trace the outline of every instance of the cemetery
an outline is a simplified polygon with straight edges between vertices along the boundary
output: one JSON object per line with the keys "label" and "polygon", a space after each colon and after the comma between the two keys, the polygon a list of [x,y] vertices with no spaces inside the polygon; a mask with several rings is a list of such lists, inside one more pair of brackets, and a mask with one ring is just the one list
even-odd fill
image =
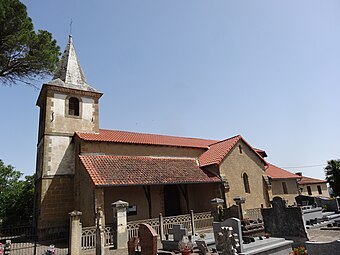
{"label": "cemetery", "polygon": [[[81,255],[127,254],[131,255],[144,254],[156,255],[185,254],[218,254],[227,255],[231,254],[248,255],[254,254],[263,255],[269,254],[278,255],[287,255],[296,247],[305,247],[310,255],[317,254],[337,254],[340,243],[340,222],[337,216],[337,211],[330,213],[319,207],[317,203],[310,204],[305,198],[301,202],[301,197],[297,196],[297,206],[288,206],[285,200],[279,197],[274,197],[271,208],[262,208],[259,220],[252,220],[245,218],[242,212],[242,203],[235,204],[241,197],[236,198],[233,211],[223,210],[223,199],[215,198],[210,201],[211,207],[210,213],[195,213],[191,210],[190,214],[170,217],[164,217],[160,214],[158,219],[153,219],[131,222],[127,221],[129,203],[121,200],[112,203],[113,217],[113,224],[104,226],[103,217],[103,212],[102,208],[97,208],[95,227],[82,227],[82,212],[74,211],[69,214],[70,224],[69,241],[68,248],[61,250],[59,245],[49,244],[44,247],[44,251],[57,250],[58,254]],[[14,248],[19,244],[14,240],[1,240],[0,251],[4,254],[29,254]],[[332,230],[335,236],[332,240],[324,242],[312,237],[309,230],[327,231]]]}

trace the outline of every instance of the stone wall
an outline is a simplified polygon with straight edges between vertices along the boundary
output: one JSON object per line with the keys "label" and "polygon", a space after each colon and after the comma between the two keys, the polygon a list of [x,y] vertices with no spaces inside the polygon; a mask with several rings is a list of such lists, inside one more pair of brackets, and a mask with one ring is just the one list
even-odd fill
{"label": "stone wall", "polygon": [[[272,200],[274,196],[279,196],[286,200],[286,202],[287,200],[289,205],[294,205],[292,204],[296,203],[295,198],[299,193],[298,189],[298,185],[296,179],[284,179],[276,180],[272,179],[271,182],[272,188],[270,193],[270,200]],[[285,181],[288,193],[289,194],[284,194],[283,185],[283,181],[284,183]]]}
{"label": "stone wall", "polygon": [[[70,93],[71,94],[64,94],[51,91],[48,91],[47,95],[46,114],[46,122],[45,133],[54,133],[56,132],[64,134],[72,134],[76,131],[81,131],[94,132],[99,130],[98,121],[98,99],[93,98]],[[68,114],[68,99],[72,96],[78,98],[80,102],[80,112],[79,116],[72,116]]]}
{"label": "stone wall", "polygon": [[69,216],[68,213],[72,211],[74,207],[73,192],[73,176],[55,176],[52,178],[46,178],[38,180],[37,183],[41,188],[40,192],[40,207],[38,213],[38,227],[41,229],[53,227],[66,226],[68,225]]}
{"label": "stone wall", "polygon": [[95,198],[94,199],[95,193],[95,188],[93,183],[90,177],[84,167],[80,164],[78,159],[76,164],[78,164],[77,169],[75,176],[75,187],[74,191],[75,201],[75,209],[80,211],[83,213],[82,218],[82,222],[84,227],[90,226],[94,226],[95,222],[95,210],[96,210],[94,202]]}
{"label": "stone wall", "polygon": [[78,139],[76,140],[81,143],[80,153],[100,153],[112,155],[137,156],[163,156],[172,157],[170,156],[179,157],[187,157],[196,158],[203,153],[205,149],[190,148],[186,148],[167,146],[144,145],[119,143],[97,142],[81,141]]}
{"label": "stone wall", "polygon": [[[128,221],[132,221],[149,218],[148,202],[142,186],[126,186],[124,187],[108,187],[104,189],[104,198],[105,202],[104,211],[106,219],[106,224],[112,223],[112,217],[113,217],[111,204],[118,200],[122,200],[128,202],[130,206],[136,206],[137,210],[137,214],[128,216]],[[184,196],[180,193],[181,214],[188,214],[192,209],[195,213],[200,212],[210,211],[211,207],[210,200],[219,194],[219,185],[215,184],[189,184],[187,186],[189,205],[188,209]],[[163,185],[152,185],[150,187],[152,203],[151,204],[152,209],[151,214],[151,218],[157,218],[161,212],[165,216]]]}
{"label": "stone wall", "polygon": [[[316,183],[318,184],[313,184],[299,185],[300,190],[301,188],[301,193],[302,195],[311,196],[323,196],[328,197],[330,196],[328,190],[326,183]],[[312,194],[308,194],[307,186],[310,186]],[[317,186],[320,186],[321,188],[322,193],[320,194],[319,194]]]}
{"label": "stone wall", "polygon": [[[241,141],[239,141],[229,153],[220,166],[220,174],[225,177],[229,185],[229,191],[226,190],[226,194],[227,206],[234,204],[233,198],[237,196],[241,196],[246,198],[245,204],[243,205],[243,209],[260,208],[262,204],[265,207],[269,206],[269,198],[267,188],[263,180],[264,170],[264,163],[257,154],[252,151],[246,144]],[[246,193],[242,177],[244,172],[247,174],[249,178],[250,193]],[[239,144],[243,148],[241,153],[239,149]]]}

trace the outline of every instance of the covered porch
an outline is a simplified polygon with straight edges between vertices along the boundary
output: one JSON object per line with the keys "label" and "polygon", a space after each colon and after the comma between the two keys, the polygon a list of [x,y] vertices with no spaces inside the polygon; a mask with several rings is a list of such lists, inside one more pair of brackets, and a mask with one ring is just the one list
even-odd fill
{"label": "covered porch", "polygon": [[[121,200],[129,203],[127,214],[127,220],[132,221],[156,218],[161,214],[166,217],[171,216],[187,214],[192,210],[196,213],[202,212],[211,211],[211,207],[210,200],[216,197],[221,197],[224,191],[223,183],[219,176],[213,174],[200,168],[196,160],[191,158],[155,157],[133,156],[91,155],[79,156],[86,176],[82,178],[78,194],[79,210],[83,212],[83,226],[93,226],[97,208],[103,209],[103,223],[107,225],[113,223],[113,212],[112,203]],[[86,185],[86,178],[89,183]],[[86,188],[86,192],[81,191]]]}

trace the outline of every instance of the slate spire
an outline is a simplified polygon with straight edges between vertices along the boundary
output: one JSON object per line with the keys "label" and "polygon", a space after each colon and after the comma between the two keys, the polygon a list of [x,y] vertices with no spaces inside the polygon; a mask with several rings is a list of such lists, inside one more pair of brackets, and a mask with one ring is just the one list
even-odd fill
{"label": "slate spire", "polygon": [[72,37],[73,36],[69,35],[68,43],[61,58],[58,66],[54,74],[52,81],[48,82],[48,84],[66,87],[83,90],[96,91],[95,89],[90,86],[87,82],[83,71],[80,65],[73,43]]}

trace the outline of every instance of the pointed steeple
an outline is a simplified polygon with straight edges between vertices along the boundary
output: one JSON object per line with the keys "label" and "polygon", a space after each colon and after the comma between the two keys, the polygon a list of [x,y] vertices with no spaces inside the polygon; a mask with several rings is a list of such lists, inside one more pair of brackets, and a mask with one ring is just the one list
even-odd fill
{"label": "pointed steeple", "polygon": [[76,54],[71,35],[69,37],[68,43],[63,54],[58,66],[54,74],[53,80],[47,83],[49,84],[76,89],[92,91],[97,91],[90,86],[87,82],[79,61]]}

